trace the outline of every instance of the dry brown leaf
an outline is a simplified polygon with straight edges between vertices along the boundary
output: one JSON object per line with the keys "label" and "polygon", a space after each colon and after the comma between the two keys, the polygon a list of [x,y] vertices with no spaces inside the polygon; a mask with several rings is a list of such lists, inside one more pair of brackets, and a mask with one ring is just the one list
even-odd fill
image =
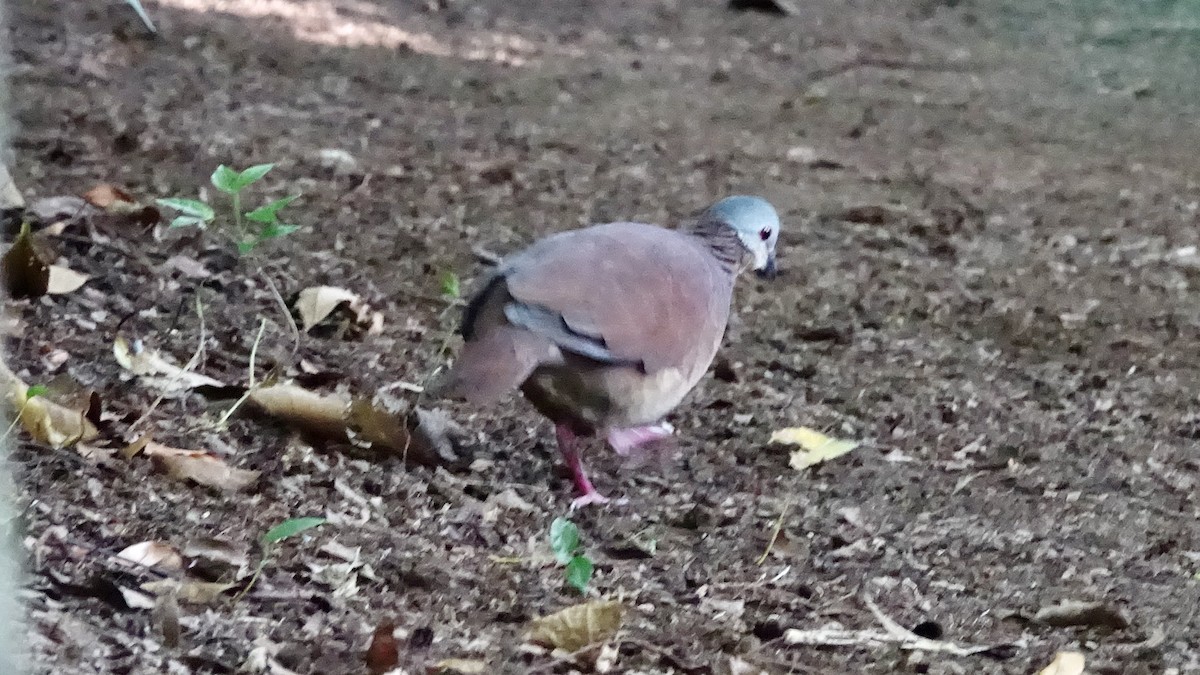
{"label": "dry brown leaf", "polygon": [[117,553],[117,557],[128,561],[148,567],[153,567],[168,571],[177,571],[183,568],[183,560],[181,554],[172,546],[164,542],[152,541],[145,541],[130,546]]}
{"label": "dry brown leaf", "polygon": [[172,579],[164,579],[143,583],[140,588],[159,597],[173,592],[179,601],[189,604],[211,604],[236,585],[235,584],[208,582],[189,580],[179,581]]}
{"label": "dry brown leaf", "polygon": [[238,568],[248,565],[249,561],[247,545],[235,543],[216,538],[201,537],[189,541],[183,548],[183,553],[187,558],[204,560],[213,563],[219,563]]}
{"label": "dry brown leaf", "polygon": [[132,458],[143,451],[152,438],[151,434],[145,434],[140,437],[120,450],[119,453],[127,460]]}
{"label": "dry brown leaf", "polygon": [[381,313],[372,311],[368,304],[357,294],[342,288],[328,286],[309,287],[300,292],[295,303],[295,308],[300,316],[302,330],[307,331],[323,321],[340,308],[344,307],[351,317],[360,334],[374,335],[382,331],[383,317]]}
{"label": "dry brown leaf", "polygon": [[399,661],[398,644],[394,635],[395,627],[394,622],[385,621],[376,628],[373,634],[372,639],[364,657],[369,672],[373,675],[382,675],[390,671],[397,666]]}
{"label": "dry brown leaf", "polygon": [[21,426],[38,442],[57,448],[67,447],[80,442],[90,441],[99,435],[97,428],[86,418],[86,410],[75,410],[59,404],[42,396],[26,397],[30,387],[0,362],[0,386],[11,409],[17,412]]}
{"label": "dry brown leaf", "polygon": [[352,401],[349,396],[339,394],[321,395],[287,383],[255,388],[248,394],[248,400],[273,417],[311,433],[324,437],[345,437],[347,418]]}
{"label": "dry brown leaf", "polygon": [[1065,651],[1057,653],[1053,661],[1045,668],[1040,671],[1038,675],[1083,675],[1085,668],[1085,659],[1083,654],[1076,652]]}
{"label": "dry brown leaf", "polygon": [[99,184],[89,190],[83,195],[83,199],[94,206],[107,210],[111,208],[119,202],[123,202],[127,204],[136,204],[137,200],[124,190],[116,186],[109,184]]}
{"label": "dry brown leaf", "polygon": [[295,307],[300,316],[303,330],[307,331],[326,318],[340,305],[344,303],[352,307],[357,304],[361,306],[362,300],[358,295],[345,289],[328,286],[309,287],[299,292]]}
{"label": "dry brown leaf", "polygon": [[586,646],[607,640],[615,634],[622,621],[623,607],[621,603],[610,601],[596,601],[573,606],[547,616],[538,618],[533,621],[530,636],[531,641],[536,643],[570,652],[574,652]]}
{"label": "dry brown leaf", "polygon": [[149,457],[171,477],[181,480],[189,480],[201,485],[225,490],[234,491],[248,487],[258,479],[261,472],[231,467],[218,457],[209,453],[168,447],[151,441],[147,443],[143,451]]}
{"label": "dry brown leaf", "polygon": [[59,265],[50,265],[46,293],[51,294],[67,294],[76,290],[89,280],[89,276]]}
{"label": "dry brown leaf", "polygon": [[134,374],[147,378],[147,381],[158,388],[168,391],[173,391],[204,386],[222,387],[223,383],[210,377],[180,367],[168,361],[156,351],[145,348],[138,339],[131,345],[123,336],[118,336],[113,344],[114,356],[120,365]]}

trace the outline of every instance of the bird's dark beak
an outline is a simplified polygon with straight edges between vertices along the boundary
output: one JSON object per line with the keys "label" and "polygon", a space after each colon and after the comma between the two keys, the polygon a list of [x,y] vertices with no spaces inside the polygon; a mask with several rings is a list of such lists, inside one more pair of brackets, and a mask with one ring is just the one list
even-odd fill
{"label": "bird's dark beak", "polygon": [[776,259],[773,252],[769,257],[766,265],[762,268],[755,271],[757,276],[761,279],[769,280],[774,279],[777,275]]}

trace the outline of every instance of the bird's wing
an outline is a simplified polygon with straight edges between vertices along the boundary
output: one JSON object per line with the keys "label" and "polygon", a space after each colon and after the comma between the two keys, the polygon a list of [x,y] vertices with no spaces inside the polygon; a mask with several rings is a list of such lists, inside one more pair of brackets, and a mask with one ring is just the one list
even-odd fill
{"label": "bird's wing", "polygon": [[698,241],[686,234],[649,225],[630,223],[614,223],[559,234],[543,239],[507,262],[500,272],[512,300],[504,305],[504,314],[510,323],[552,340],[560,349],[602,362],[633,366],[650,373],[666,368],[687,366],[722,336],[728,316],[732,282]]}

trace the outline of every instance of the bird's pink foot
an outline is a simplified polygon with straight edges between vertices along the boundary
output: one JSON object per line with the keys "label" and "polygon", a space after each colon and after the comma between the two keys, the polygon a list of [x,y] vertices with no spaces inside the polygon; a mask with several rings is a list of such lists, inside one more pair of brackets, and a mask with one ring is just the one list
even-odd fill
{"label": "bird's pink foot", "polygon": [[607,434],[607,439],[613,450],[623,457],[632,458],[636,460],[644,459],[649,449],[670,450],[673,446],[674,427],[665,421],[659,424],[621,429],[610,429]]}
{"label": "bird's pink foot", "polygon": [[595,504],[601,505],[611,503],[611,499],[593,490],[592,492],[583,494],[572,501],[569,508],[571,512],[583,507]]}
{"label": "bird's pink foot", "polygon": [[[595,504],[606,504],[612,502],[609,498],[599,493],[595,488],[588,477],[584,468],[577,448],[578,440],[575,434],[568,426],[558,425],[556,431],[559,449],[572,476],[573,482],[580,496],[572,501],[570,508],[573,511],[584,506]],[[623,499],[616,503],[623,503]]]}

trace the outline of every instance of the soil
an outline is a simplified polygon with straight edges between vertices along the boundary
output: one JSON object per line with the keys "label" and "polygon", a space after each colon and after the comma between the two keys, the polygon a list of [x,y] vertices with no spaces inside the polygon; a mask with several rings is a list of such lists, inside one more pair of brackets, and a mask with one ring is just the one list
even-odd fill
{"label": "soil", "polygon": [[[401,672],[432,672],[444,658],[482,661],[483,672],[591,672],[594,653],[566,660],[524,642],[530,620],[582,601],[550,556],[546,532],[572,498],[547,425],[517,398],[494,409],[449,408],[471,435],[462,467],[422,467],[314,443],[246,408],[224,428],[215,422],[233,401],[199,391],[164,398],[112,359],[115,335],[141,339],[182,365],[203,345],[198,373],[243,385],[255,339],[258,373],[321,374],[323,388],[402,395],[437,369],[457,311],[438,295],[447,270],[469,286],[485,271],[473,248],[504,254],[550,232],[620,218],[677,225],[723,194],[750,192],[770,198],[785,219],[777,281],[742,280],[720,368],[672,417],[684,452],[667,467],[631,469],[598,443],[586,457],[601,489],[629,503],[572,513],[596,570],[589,594],[626,605],[614,672],[740,673],[737,659],[771,673],[1037,673],[1060,649],[1084,652],[1090,673],[1200,672],[1200,543],[1196,444],[1200,434],[1200,255],[1195,19],[1182,3],[809,0],[792,15],[733,10],[720,1],[168,0],[145,3],[161,34],[149,39],[125,2],[14,3],[11,12],[16,127],[12,173],[30,203],[114,183],[142,198],[201,195],[216,164],[276,163],[254,198],[304,194],[285,211],[301,229],[240,262],[219,236],[90,213],[41,238],[55,257],[92,277],[78,292],[12,303],[24,329],[7,339],[9,364],[29,383],[68,378],[101,396],[107,425],[96,459],[22,439],[14,449],[28,531],[30,642],[43,673],[360,673],[375,628],[394,621]],[[170,608],[151,611],[121,593],[165,574],[114,558],[127,545],[156,540],[184,550],[207,538],[247,553],[232,565],[190,554],[185,577],[238,584],[210,603],[179,605],[176,641]],[[384,316],[382,333],[359,336],[332,329],[303,335],[298,350],[264,274],[286,299],[316,284],[349,288]],[[262,476],[250,491],[225,492],[173,480],[144,459],[111,453],[144,430],[168,446],[211,451]],[[881,629],[864,595],[901,626],[963,645],[1000,646],[972,657],[870,644],[790,645],[787,629]],[[773,430],[802,425],[863,442],[851,453],[804,472],[789,468],[789,448],[767,443]],[[1062,600],[1103,603],[1129,626],[1050,626],[1031,618]],[[249,590],[263,532],[296,516],[326,516],[328,524],[278,544]]]}

